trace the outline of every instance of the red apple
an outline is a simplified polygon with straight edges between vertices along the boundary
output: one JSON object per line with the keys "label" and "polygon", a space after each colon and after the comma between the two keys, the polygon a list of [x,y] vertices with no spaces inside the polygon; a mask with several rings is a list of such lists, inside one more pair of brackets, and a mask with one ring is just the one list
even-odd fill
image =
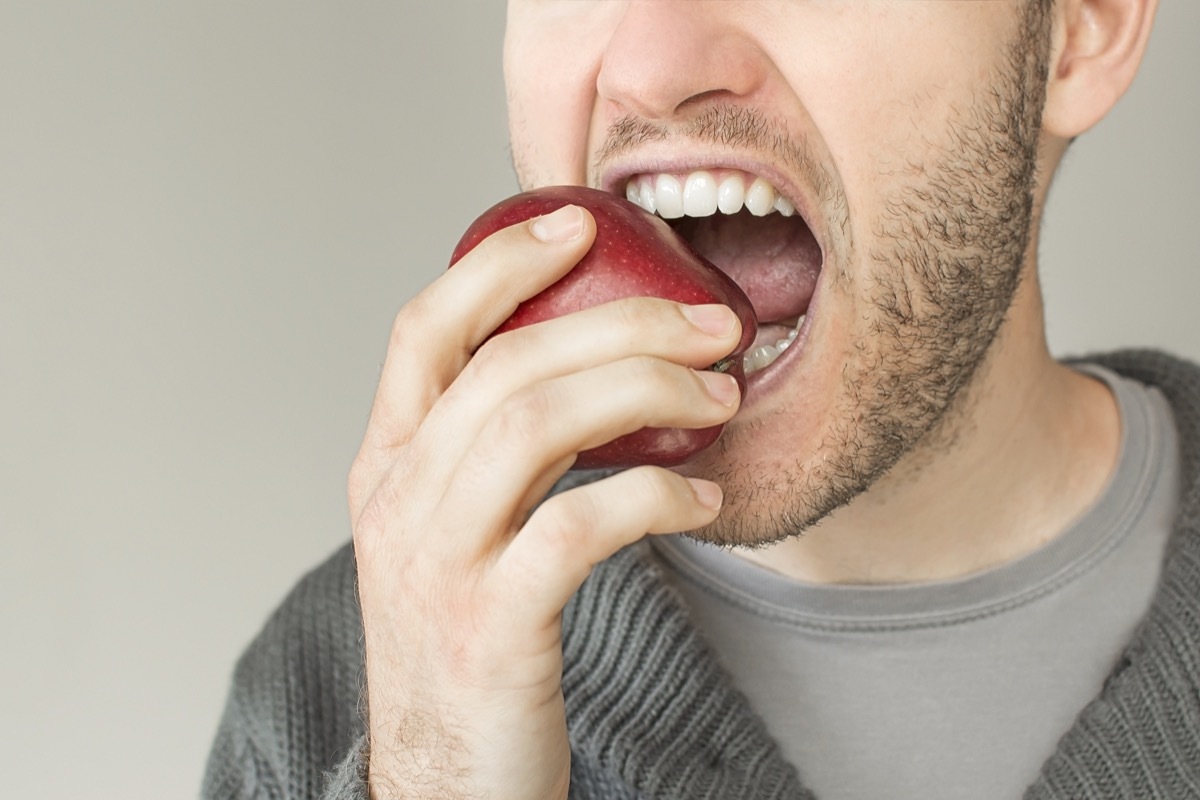
{"label": "red apple", "polygon": [[[598,190],[575,186],[558,186],[532,190],[504,200],[485,212],[468,229],[453,251],[451,267],[483,239],[501,229],[571,204],[586,207],[595,218],[597,233],[591,249],[571,272],[536,296],[520,304],[513,315],[491,335],[619,299],[636,296],[652,296],[689,304],[722,303],[732,308],[742,323],[742,337],[735,352],[712,367],[733,375],[744,392],[745,382],[741,355],[753,343],[757,329],[756,318],[749,299],[731,279],[697,253],[662,220],[622,198]],[[574,469],[615,468],[644,464],[667,466],[682,463],[718,440],[723,425],[701,429],[645,428],[579,454]]]}

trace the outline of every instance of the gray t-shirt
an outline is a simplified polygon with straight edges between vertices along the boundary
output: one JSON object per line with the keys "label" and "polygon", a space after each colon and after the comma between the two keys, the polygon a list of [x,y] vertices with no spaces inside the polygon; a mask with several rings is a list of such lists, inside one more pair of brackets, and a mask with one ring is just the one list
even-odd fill
{"label": "gray t-shirt", "polygon": [[944,800],[1019,798],[1080,710],[1096,696],[1150,604],[1179,496],[1178,444],[1170,408],[1158,392],[1098,368],[1085,368],[1114,391],[1123,423],[1118,467],[1100,499],[1066,531],[1038,551],[1002,567],[950,581],[890,586],[830,586],[794,581],[720,549],[677,537],[650,537],[669,581],[681,592],[694,620],[739,688],[759,712],[808,787],[824,800]]}

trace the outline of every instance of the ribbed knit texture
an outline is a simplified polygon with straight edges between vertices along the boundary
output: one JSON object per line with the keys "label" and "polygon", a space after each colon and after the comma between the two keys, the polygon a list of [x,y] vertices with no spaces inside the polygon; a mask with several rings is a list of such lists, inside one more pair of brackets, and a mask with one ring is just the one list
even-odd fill
{"label": "ribbed knit texture", "polygon": [[1159,387],[1173,408],[1179,435],[1183,484],[1180,506],[1159,587],[1152,606],[1117,668],[1110,676],[1100,697],[1087,706],[1044,767],[1040,778],[1026,793],[1027,800],[1082,798],[1200,798],[1200,372],[1196,367],[1157,352],[1130,351],[1092,360],[1140,382]]}
{"label": "ribbed knit texture", "polygon": [[[688,620],[685,609],[639,543],[598,566],[564,612],[564,689],[572,751],[572,800],[607,800],[741,800],[810,797],[747,702],[731,685]],[[1156,352],[1126,352],[1090,360],[1162,390],[1174,410],[1180,438],[1185,488],[1161,583],[1151,609],[1100,696],[1085,708],[1025,797],[1030,800],[1200,797],[1200,368]],[[360,705],[362,683],[361,625],[355,592],[353,555],[348,545],[300,582],[239,661],[227,705],[209,760],[202,796],[209,799],[366,800],[366,749]]]}
{"label": "ribbed knit texture", "polygon": [[[651,798],[805,798],[797,776],[744,698],[732,688],[688,619],[676,595],[665,586],[657,569],[647,568],[645,547],[626,548],[596,572],[564,612],[564,691],[573,751]],[[579,797],[609,797],[581,786]]]}
{"label": "ribbed knit texture", "polygon": [[[223,717],[209,759],[203,785],[203,797],[265,800],[311,798],[366,798],[362,776],[354,780],[361,758],[362,719],[359,711],[363,675],[361,622],[357,602],[353,556],[347,546],[297,584],[238,662]],[[325,795],[325,772],[344,761],[329,792]]]}

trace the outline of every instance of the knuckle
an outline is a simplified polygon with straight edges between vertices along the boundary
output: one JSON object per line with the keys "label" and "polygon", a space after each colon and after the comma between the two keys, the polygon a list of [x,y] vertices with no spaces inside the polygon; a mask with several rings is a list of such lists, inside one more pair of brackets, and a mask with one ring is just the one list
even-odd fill
{"label": "knuckle", "polygon": [[407,348],[412,346],[413,342],[426,327],[428,321],[432,315],[432,302],[428,291],[418,294],[406,303],[395,316],[392,325],[389,344],[391,349],[403,351]]}
{"label": "knuckle", "polygon": [[468,253],[463,256],[463,260],[486,263],[500,258],[506,241],[513,238],[513,227],[509,227],[494,232],[480,240]]}
{"label": "knuckle", "polygon": [[532,241],[528,221],[515,223],[492,233],[480,240],[459,261],[459,265],[467,265],[473,269],[505,261],[511,261],[522,246]]}
{"label": "knuckle", "polygon": [[387,526],[391,515],[387,512],[380,501],[378,493],[375,493],[366,500],[352,529],[352,538],[356,557],[362,564],[375,563],[379,559],[382,545],[385,540]]}
{"label": "knuckle", "polygon": [[631,490],[637,498],[649,507],[666,507],[676,504],[678,497],[678,492],[675,485],[677,476],[663,469],[655,467],[640,467],[629,471],[629,477],[633,484]]}
{"label": "knuckle", "polygon": [[648,386],[660,387],[664,385],[671,385],[675,383],[674,369],[666,361],[652,356],[640,355],[627,360],[627,368],[629,372],[629,379]]}
{"label": "knuckle", "polygon": [[410,524],[405,521],[415,514],[422,513],[419,504],[413,502],[414,497],[420,494],[411,490],[411,471],[405,468],[403,461],[396,463],[391,470],[376,478],[369,466],[360,468],[358,459],[351,471],[350,492],[352,500],[360,509],[352,526],[352,536],[356,552],[363,560],[372,561],[383,556],[388,541],[392,538],[396,529],[401,529]]}
{"label": "knuckle", "polygon": [[610,310],[614,317],[613,323],[632,335],[640,337],[645,335],[649,331],[658,329],[663,323],[663,310],[667,303],[661,299],[649,297],[634,297],[614,302],[611,306]]}
{"label": "knuckle", "polygon": [[544,385],[526,388],[511,395],[502,402],[489,424],[489,431],[491,438],[505,446],[524,443],[539,438],[546,428],[547,421],[561,404],[554,391]]}
{"label": "knuckle", "polygon": [[539,538],[543,545],[560,560],[570,557],[577,558],[590,534],[598,529],[598,514],[595,504],[588,498],[585,492],[573,497],[561,496],[552,498],[540,507],[536,515],[536,523]]}
{"label": "knuckle", "polygon": [[514,347],[514,334],[522,333],[522,330],[502,333],[489,339],[478,347],[464,368],[462,375],[469,382],[488,385],[501,375],[505,374],[512,369],[514,353],[522,348]]}

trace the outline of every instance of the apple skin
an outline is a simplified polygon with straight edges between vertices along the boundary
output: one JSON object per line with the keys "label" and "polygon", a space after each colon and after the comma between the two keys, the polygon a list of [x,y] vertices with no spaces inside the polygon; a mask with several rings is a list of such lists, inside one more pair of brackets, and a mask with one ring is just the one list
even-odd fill
{"label": "apple skin", "polygon": [[[735,378],[744,395],[746,383],[740,356],[753,344],[758,325],[750,300],[729,277],[701,256],[663,221],[623,198],[599,190],[577,186],[556,186],[536,189],[510,197],[483,213],[466,231],[452,253],[450,267],[493,232],[571,204],[586,208],[594,216],[597,233],[592,247],[571,272],[539,294],[519,304],[512,316],[494,331],[493,335],[619,299],[637,296],[651,296],[688,304],[722,303],[730,307],[742,322],[742,336],[726,371]],[[723,424],[701,429],[645,428],[579,454],[572,469],[624,468],[644,464],[671,466],[684,462],[719,439]]]}

